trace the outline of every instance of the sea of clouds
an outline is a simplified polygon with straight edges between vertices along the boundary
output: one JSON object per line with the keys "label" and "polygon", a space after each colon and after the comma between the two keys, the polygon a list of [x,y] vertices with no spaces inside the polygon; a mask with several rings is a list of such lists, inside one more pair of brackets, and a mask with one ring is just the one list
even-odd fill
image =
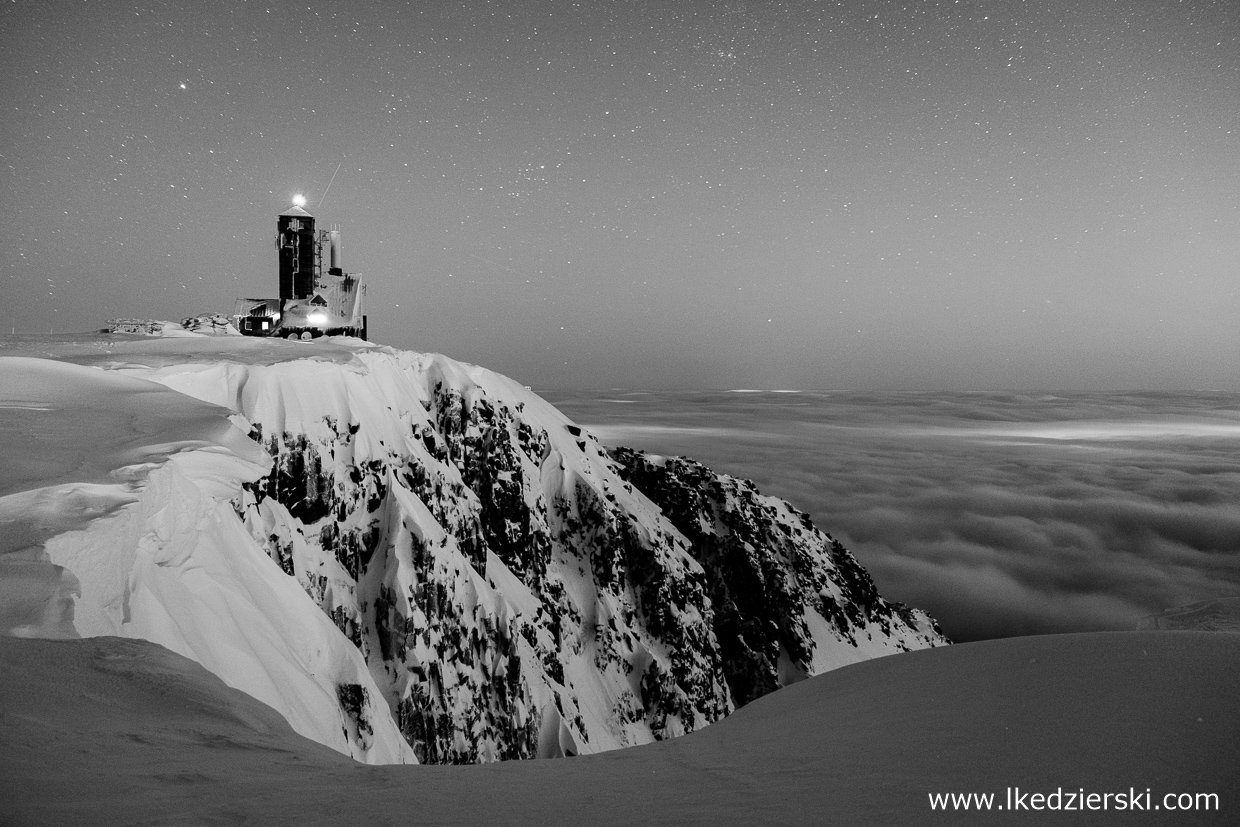
{"label": "sea of clouds", "polygon": [[853,551],[886,597],[929,610],[955,641],[1028,634],[1132,628],[1148,614],[1214,597],[1240,595],[1240,393],[1076,393],[648,392],[543,392],[554,404],[605,442],[694,458],[719,471],[754,480],[762,491],[788,500]]}

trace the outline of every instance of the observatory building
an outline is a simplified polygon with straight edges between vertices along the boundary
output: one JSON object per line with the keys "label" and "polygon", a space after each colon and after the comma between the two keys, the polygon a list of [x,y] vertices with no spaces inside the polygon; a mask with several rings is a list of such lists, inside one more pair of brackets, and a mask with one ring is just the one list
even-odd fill
{"label": "observatory building", "polygon": [[340,229],[316,230],[315,217],[304,209],[304,200],[299,196],[290,207],[278,216],[275,242],[278,258],[278,280],[279,298],[238,298],[234,314],[237,329],[244,335],[307,339],[328,335],[344,335],[367,339],[367,318],[364,314],[365,287],[358,278],[345,272],[342,265],[342,237]]}

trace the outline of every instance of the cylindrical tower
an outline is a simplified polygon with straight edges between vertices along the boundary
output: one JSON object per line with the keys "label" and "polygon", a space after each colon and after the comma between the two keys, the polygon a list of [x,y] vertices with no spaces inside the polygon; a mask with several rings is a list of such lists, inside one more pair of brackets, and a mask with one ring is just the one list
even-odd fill
{"label": "cylindrical tower", "polygon": [[280,299],[285,300],[306,298],[312,294],[315,286],[315,218],[299,205],[293,205],[278,216],[276,244],[279,258],[279,279]]}
{"label": "cylindrical tower", "polygon": [[342,254],[342,237],[341,232],[337,227],[333,226],[329,233],[330,243],[330,253],[329,274],[334,275],[342,275],[343,271]]}

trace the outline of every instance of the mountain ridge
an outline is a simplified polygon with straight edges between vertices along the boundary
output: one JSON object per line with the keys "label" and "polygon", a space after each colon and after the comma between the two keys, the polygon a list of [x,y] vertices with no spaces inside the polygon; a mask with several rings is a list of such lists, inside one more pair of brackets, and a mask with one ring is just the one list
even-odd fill
{"label": "mountain ridge", "polygon": [[[362,761],[452,763],[577,754],[666,739],[701,728],[779,686],[848,662],[947,642],[928,615],[884,602],[852,557],[790,506],[687,460],[659,463],[633,451],[612,451],[523,386],[506,377],[435,354],[401,352],[352,340],[287,343],[204,337],[167,340],[114,336],[49,344],[23,363],[32,399],[52,369],[101,383],[118,408],[136,415],[161,387],[198,402],[198,418],[188,422],[179,399],[156,406],[166,421],[156,441],[114,461],[112,495],[124,500],[113,512],[45,539],[41,563],[72,573],[79,586],[76,632],[146,637],[190,657],[286,715],[296,730]],[[643,488],[727,492],[709,499],[713,524],[689,535]],[[752,576],[716,576],[719,561]],[[49,359],[80,366],[49,368]]]}

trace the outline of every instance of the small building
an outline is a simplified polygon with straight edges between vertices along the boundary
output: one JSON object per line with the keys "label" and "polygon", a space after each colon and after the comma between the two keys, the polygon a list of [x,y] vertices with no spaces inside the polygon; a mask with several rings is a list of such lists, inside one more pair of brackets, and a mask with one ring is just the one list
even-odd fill
{"label": "small building", "polygon": [[243,335],[309,339],[325,335],[343,335],[367,338],[367,320],[364,310],[365,287],[357,277],[344,271],[342,264],[342,235],[340,229],[316,230],[314,216],[304,209],[304,202],[300,199],[278,216],[275,244],[278,257],[278,298],[238,298],[234,313],[236,327]]}

